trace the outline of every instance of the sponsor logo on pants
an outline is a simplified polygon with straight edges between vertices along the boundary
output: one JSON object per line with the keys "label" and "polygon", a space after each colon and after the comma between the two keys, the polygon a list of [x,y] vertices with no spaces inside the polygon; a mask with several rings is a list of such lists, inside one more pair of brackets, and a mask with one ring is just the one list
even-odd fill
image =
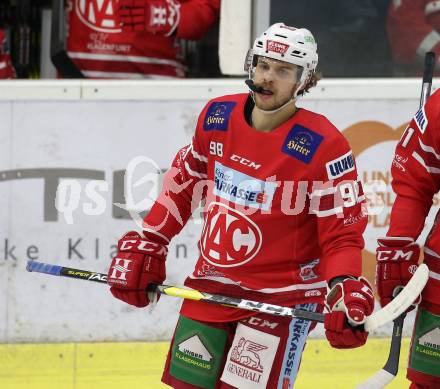
{"label": "sponsor logo on pants", "polygon": [[232,345],[229,351],[225,367],[222,375],[221,380],[235,387],[243,389],[265,388],[268,380],[280,339],[276,336],[259,331],[239,323],[237,329]]}

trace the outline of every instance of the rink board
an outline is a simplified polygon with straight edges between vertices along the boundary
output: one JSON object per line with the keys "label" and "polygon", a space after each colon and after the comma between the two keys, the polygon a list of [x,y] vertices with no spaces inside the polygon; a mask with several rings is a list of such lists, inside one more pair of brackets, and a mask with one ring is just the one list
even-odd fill
{"label": "rink board", "polygon": [[[165,341],[170,339],[177,317],[181,301],[175,298],[163,298],[152,313],[131,307],[113,298],[105,285],[48,276],[24,271],[28,259],[81,269],[106,272],[118,238],[127,231],[137,227],[132,216],[122,208],[131,199],[130,208],[136,215],[150,206],[156,195],[147,182],[135,188],[135,180],[124,182],[123,175],[138,155],[144,158],[131,170],[142,177],[153,177],[151,185],[161,182],[156,171],[166,171],[178,149],[190,142],[199,112],[210,98],[230,93],[245,92],[246,88],[242,80],[221,80],[202,80],[114,82],[106,81],[55,81],[51,82],[7,81],[0,83],[0,239],[0,343],[102,342]],[[365,186],[375,180],[384,180],[383,196],[372,200],[373,207],[379,208],[382,202],[383,209],[371,215],[365,235],[364,274],[372,281],[376,238],[385,234],[393,197],[389,183],[389,168],[395,146],[412,115],[417,110],[420,82],[415,80],[325,80],[297,105],[326,115],[348,137],[356,157],[360,178]],[[180,285],[193,268],[198,252],[196,243],[201,231],[202,220],[199,214],[195,216],[170,245],[167,269],[167,283]],[[392,329],[388,326],[371,335],[389,336]],[[405,336],[409,336],[413,315],[406,320]],[[311,337],[323,337],[322,326],[318,326]],[[57,198],[57,190],[65,185],[66,191]],[[432,215],[427,222],[427,232],[432,220]]]}
{"label": "rink board", "polygon": [[[168,347],[166,341],[156,343],[102,343],[11,345],[0,345],[0,388],[5,389],[118,389],[122,388],[139,389],[163,389],[169,387],[160,383],[160,379]],[[294,387],[301,389],[350,389],[373,374],[383,366],[387,358],[389,350],[389,341],[385,339],[370,339],[364,348],[350,350],[340,350],[332,349],[325,340],[312,339],[308,343],[302,362],[299,377]],[[409,386],[409,382],[405,379],[406,357],[408,350],[409,338],[403,340],[399,374],[386,389],[401,389]]]}

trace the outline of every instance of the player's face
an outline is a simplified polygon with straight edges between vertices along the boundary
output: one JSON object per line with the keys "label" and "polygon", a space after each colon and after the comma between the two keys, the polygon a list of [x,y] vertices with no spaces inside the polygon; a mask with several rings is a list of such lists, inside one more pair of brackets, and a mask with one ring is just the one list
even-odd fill
{"label": "player's face", "polygon": [[260,86],[265,90],[261,93],[255,93],[255,102],[257,107],[263,110],[274,110],[284,105],[287,101],[291,99],[298,82],[298,75],[300,71],[296,65],[281,61],[259,56],[253,79],[256,86]]}

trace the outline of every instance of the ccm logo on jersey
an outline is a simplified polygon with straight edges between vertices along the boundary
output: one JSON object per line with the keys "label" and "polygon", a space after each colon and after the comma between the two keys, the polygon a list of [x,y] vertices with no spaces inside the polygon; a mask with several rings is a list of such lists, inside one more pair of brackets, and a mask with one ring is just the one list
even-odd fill
{"label": "ccm logo on jersey", "polygon": [[205,131],[218,130],[222,131],[226,131],[228,127],[229,119],[236,102],[212,102],[207,111],[204,121],[203,127]]}
{"label": "ccm logo on jersey", "polygon": [[250,160],[239,156],[235,154],[234,154],[229,158],[233,161],[238,162],[243,165],[253,168],[256,170],[260,168],[261,166],[261,164],[256,164],[255,162],[251,161]]}
{"label": "ccm logo on jersey", "polygon": [[425,132],[428,122],[424,109],[424,107],[421,107],[417,112],[414,117],[414,119],[416,123],[422,134]]}
{"label": "ccm logo on jersey", "polygon": [[355,163],[352,151],[349,152],[336,159],[333,160],[326,163],[326,168],[328,176],[330,180],[338,178],[351,171],[355,171]]}
{"label": "ccm logo on jersey", "polygon": [[303,162],[308,164],[312,159],[318,148],[324,138],[320,135],[313,131],[300,125],[296,124],[290,131],[286,138],[281,151]]}

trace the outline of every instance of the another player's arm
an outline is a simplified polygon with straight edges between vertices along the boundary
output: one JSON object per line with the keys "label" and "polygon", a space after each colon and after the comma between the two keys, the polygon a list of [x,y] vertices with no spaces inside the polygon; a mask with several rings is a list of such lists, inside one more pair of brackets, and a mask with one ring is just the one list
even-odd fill
{"label": "another player's arm", "polygon": [[[425,219],[432,205],[434,195],[440,188],[440,128],[439,117],[440,110],[435,105],[439,101],[437,92],[416,114],[405,131],[396,148],[391,170],[393,179],[392,186],[397,197],[392,209],[390,227],[387,236],[406,236],[417,239],[424,226]],[[405,223],[409,219],[412,223]]]}
{"label": "another player's arm", "polygon": [[410,65],[414,65],[417,61],[421,61],[426,52],[433,51],[438,55],[440,52],[440,33],[436,30],[434,22],[438,24],[439,12],[434,9],[433,12],[428,13],[426,9],[427,2],[424,0],[402,0],[398,2],[394,1],[390,2],[388,15],[387,30],[392,50],[396,59],[403,63]]}
{"label": "another player's arm", "polygon": [[426,217],[432,205],[434,195],[440,189],[440,138],[438,97],[440,96],[437,91],[416,114],[409,124],[396,148],[391,170],[393,179],[392,184],[396,197],[391,213],[390,226],[386,237],[378,239],[376,277],[377,289],[382,307],[388,304],[401,288],[406,285],[418,263],[420,251],[419,247],[415,242],[423,229]]}
{"label": "another player's arm", "polygon": [[196,40],[201,39],[207,31],[214,23],[218,19],[220,7],[220,0],[191,0],[183,2],[176,0],[120,0],[117,9],[117,15],[123,30],[128,31],[146,32],[150,34],[167,37],[175,35],[178,38]]}
{"label": "another player's arm", "polygon": [[193,0],[181,4],[181,9],[180,22],[176,31],[176,37],[183,39],[189,39],[194,40],[201,39],[218,18],[220,7],[220,0]]}

